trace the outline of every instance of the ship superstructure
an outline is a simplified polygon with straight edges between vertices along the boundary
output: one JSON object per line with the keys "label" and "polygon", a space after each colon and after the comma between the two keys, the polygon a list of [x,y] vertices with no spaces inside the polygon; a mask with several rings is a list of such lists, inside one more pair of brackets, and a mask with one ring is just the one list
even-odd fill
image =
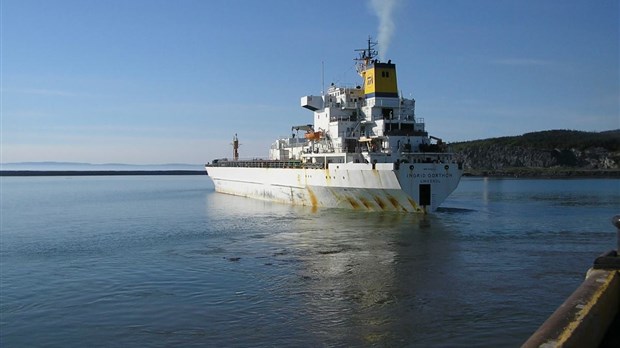
{"label": "ship superstructure", "polygon": [[[218,159],[206,165],[207,172],[213,180],[217,192],[267,200],[319,207],[334,207],[376,211],[391,210],[413,212],[428,212],[436,209],[457,186],[462,174],[462,167],[442,140],[427,133],[423,119],[415,115],[415,99],[404,98],[398,94],[396,67],[392,62],[379,62],[374,44],[369,38],[367,48],[358,50],[357,69],[363,83],[355,87],[332,85],[320,96],[309,95],[301,98],[301,106],[314,112],[313,124],[293,126],[291,136],[275,140],[269,151],[269,159],[239,160],[236,146],[232,160]],[[239,144],[236,134],[233,143]]]}

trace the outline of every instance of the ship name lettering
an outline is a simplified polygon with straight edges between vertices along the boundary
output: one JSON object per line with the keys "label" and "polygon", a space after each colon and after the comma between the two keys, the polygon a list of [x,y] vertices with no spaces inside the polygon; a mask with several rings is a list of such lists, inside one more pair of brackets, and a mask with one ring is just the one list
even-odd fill
{"label": "ship name lettering", "polygon": [[422,183],[437,184],[441,183],[441,180],[433,179],[424,179],[426,180],[421,180],[420,183]]}
{"label": "ship name lettering", "polygon": [[450,173],[427,173],[429,174],[423,173],[416,173],[414,174],[411,173],[407,174],[408,179],[409,178],[451,178],[453,175]]}
{"label": "ship name lettering", "polygon": [[428,177],[437,178],[447,178],[452,177],[452,174],[450,173],[432,173],[434,174],[429,174]]}

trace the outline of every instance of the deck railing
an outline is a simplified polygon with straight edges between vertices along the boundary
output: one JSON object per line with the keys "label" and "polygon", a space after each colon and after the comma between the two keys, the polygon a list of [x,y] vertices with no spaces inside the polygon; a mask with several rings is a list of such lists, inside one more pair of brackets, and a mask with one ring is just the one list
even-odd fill
{"label": "deck railing", "polygon": [[212,164],[207,164],[207,166],[216,167],[238,167],[261,168],[302,168],[303,166],[302,162],[297,160],[282,161],[280,160],[265,160],[258,159],[254,160],[239,160],[235,161],[225,160],[214,160]]}

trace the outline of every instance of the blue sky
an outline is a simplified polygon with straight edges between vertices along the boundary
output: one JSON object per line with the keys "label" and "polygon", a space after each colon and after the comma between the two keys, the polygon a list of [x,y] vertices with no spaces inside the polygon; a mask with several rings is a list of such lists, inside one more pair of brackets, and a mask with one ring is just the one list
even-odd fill
{"label": "blue sky", "polygon": [[[299,106],[300,96],[321,93],[321,67],[323,61],[325,83],[359,84],[354,68],[355,49],[364,47],[367,36],[382,37],[380,13],[385,13],[393,32],[382,43],[382,55],[396,63],[400,90],[417,101],[417,116],[425,119],[429,132],[450,142],[520,134],[549,129],[596,131],[620,128],[619,109],[619,2],[615,0],[483,0],[387,1],[378,8],[369,1],[214,0],[206,1],[110,0],[106,1],[22,0],[1,0],[2,116],[1,162],[42,161],[69,161],[99,163],[203,163],[218,157],[230,157],[232,136],[237,132],[241,141],[240,157],[267,156],[269,146],[276,137],[289,134],[291,126],[312,122],[312,113]],[[394,10],[381,12],[390,4]]]}

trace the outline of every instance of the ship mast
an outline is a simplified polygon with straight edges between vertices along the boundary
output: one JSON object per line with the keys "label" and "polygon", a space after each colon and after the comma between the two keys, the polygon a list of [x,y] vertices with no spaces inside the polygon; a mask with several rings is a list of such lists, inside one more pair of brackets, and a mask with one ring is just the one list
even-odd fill
{"label": "ship mast", "polygon": [[233,148],[233,160],[236,161],[238,160],[239,156],[238,152],[239,144],[239,143],[237,135],[236,133],[235,136],[233,138],[233,144],[232,142]]}
{"label": "ship mast", "polygon": [[371,36],[369,36],[367,42],[367,48],[359,49],[354,50],[357,52],[360,52],[358,58],[355,58],[356,64],[356,69],[358,74],[362,75],[362,72],[366,70],[367,67],[370,63],[379,53],[374,49],[378,42],[374,41],[373,43]]}

